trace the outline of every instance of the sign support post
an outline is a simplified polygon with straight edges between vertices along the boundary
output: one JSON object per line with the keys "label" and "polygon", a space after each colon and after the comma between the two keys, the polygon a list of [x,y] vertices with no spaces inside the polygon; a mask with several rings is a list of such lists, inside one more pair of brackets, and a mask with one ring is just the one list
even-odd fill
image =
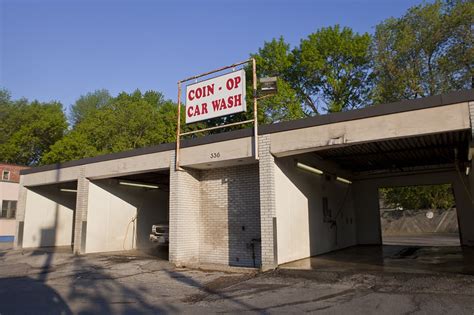
{"label": "sign support post", "polygon": [[178,84],[178,94],[177,101],[178,105],[177,114],[177,122],[176,143],[176,147],[175,158],[176,162],[175,167],[176,170],[180,170],[179,161],[180,144],[181,132],[181,104],[181,81],[179,81]]}
{"label": "sign support post", "polygon": [[[256,160],[259,160],[258,145],[258,131],[257,94],[257,85],[256,62],[255,58],[252,58],[245,61],[237,63],[211,71],[198,75],[194,76],[178,81],[178,93],[177,104],[178,102],[177,119],[176,144],[175,165],[175,170],[182,170],[180,166],[180,141],[182,136],[212,130],[253,122],[254,124],[254,155]],[[253,102],[254,108],[253,119],[221,125],[187,132],[181,133],[181,105],[182,83],[202,77],[231,68],[234,68],[241,65],[251,63],[252,63],[253,81]],[[245,91],[245,85],[244,87],[244,93]]]}
{"label": "sign support post", "polygon": [[254,147],[255,153],[254,151],[255,159],[259,161],[259,156],[258,135],[258,122],[257,101],[257,81],[256,66],[256,62],[255,58],[252,58],[253,78],[253,90],[254,112]]}

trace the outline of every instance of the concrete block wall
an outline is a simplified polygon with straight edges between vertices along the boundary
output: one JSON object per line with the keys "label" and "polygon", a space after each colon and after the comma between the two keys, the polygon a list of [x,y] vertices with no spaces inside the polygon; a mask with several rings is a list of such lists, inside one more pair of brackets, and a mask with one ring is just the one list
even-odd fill
{"label": "concrete block wall", "polygon": [[23,186],[23,177],[21,177],[20,180],[19,192],[18,199],[16,215],[16,223],[15,234],[14,247],[17,249],[22,247],[23,238],[24,224],[26,205],[27,196],[28,192],[27,188]]}
{"label": "concrete block wall", "polygon": [[275,161],[273,156],[270,152],[271,142],[270,135],[264,135],[259,137],[259,175],[260,195],[261,241],[262,269],[265,270],[275,268],[277,265],[277,257],[276,230],[277,228],[275,223],[276,221],[275,182]]}
{"label": "concrete block wall", "polygon": [[260,247],[260,209],[258,164],[252,164],[225,168],[214,169],[201,172],[200,250],[199,254],[201,263],[216,263],[235,266],[260,267],[261,262]]}
{"label": "concrete block wall", "polygon": [[199,252],[200,196],[200,172],[195,170],[188,169],[176,170],[174,160],[174,154],[172,155],[170,169],[170,193],[169,226],[170,230],[169,261],[179,266],[183,266],[187,264],[195,264],[199,263]]}
{"label": "concrete block wall", "polygon": [[80,176],[78,178],[77,187],[76,204],[76,208],[73,227],[74,231],[74,237],[73,252],[78,254],[85,252],[85,247],[87,223],[87,214],[89,194],[89,180],[85,176],[85,170],[83,167],[80,172]]}

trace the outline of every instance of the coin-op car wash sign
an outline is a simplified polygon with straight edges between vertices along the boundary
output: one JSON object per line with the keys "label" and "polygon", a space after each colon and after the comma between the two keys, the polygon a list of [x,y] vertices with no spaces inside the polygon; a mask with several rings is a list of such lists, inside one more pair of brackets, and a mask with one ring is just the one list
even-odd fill
{"label": "coin-op car wash sign", "polygon": [[190,123],[241,112],[246,111],[246,99],[245,70],[240,70],[190,85],[186,86],[186,123]]}

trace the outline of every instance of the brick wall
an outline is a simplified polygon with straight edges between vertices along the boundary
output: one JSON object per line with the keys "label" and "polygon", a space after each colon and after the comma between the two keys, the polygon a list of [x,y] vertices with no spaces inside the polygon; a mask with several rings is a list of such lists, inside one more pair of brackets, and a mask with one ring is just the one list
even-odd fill
{"label": "brick wall", "polygon": [[259,137],[259,156],[260,154],[259,169],[260,195],[261,227],[262,251],[262,268],[263,270],[275,268],[277,266],[275,229],[273,220],[276,216],[275,189],[274,171],[275,163],[273,155],[270,152],[270,148],[271,144],[269,135],[264,135]]}
{"label": "brick wall", "polygon": [[82,168],[79,175],[77,185],[76,207],[75,212],[73,230],[74,236],[73,253],[85,253],[85,242],[87,230],[87,217],[89,189],[89,180],[85,176],[85,168]]}
{"label": "brick wall", "polygon": [[200,263],[216,263],[237,266],[260,267],[261,262],[260,247],[260,222],[258,165],[253,164],[209,170],[201,172],[200,254]]}
{"label": "brick wall", "polygon": [[169,260],[177,265],[204,263],[221,264],[236,266],[260,267],[260,242],[259,180],[257,164],[199,171],[190,169],[175,171],[173,163],[170,168],[170,237]]}
{"label": "brick wall", "polygon": [[17,204],[16,219],[16,225],[15,240],[14,247],[17,249],[22,247],[23,239],[23,231],[25,215],[26,206],[26,202],[28,190],[23,185],[23,179],[21,178],[20,182],[18,202]]}
{"label": "brick wall", "polygon": [[200,194],[200,181],[199,183],[200,172],[195,170],[175,170],[174,159],[174,154],[172,155],[170,169],[170,184],[169,223],[170,231],[169,260],[173,263],[177,265],[195,264],[199,262],[199,236]]}
{"label": "brick wall", "polygon": [[10,173],[10,178],[8,181],[19,183],[20,179],[20,171],[24,169],[25,169],[29,168],[25,166],[14,165],[10,164],[0,163],[0,181],[3,181],[2,174],[3,176],[3,171],[9,171]]}

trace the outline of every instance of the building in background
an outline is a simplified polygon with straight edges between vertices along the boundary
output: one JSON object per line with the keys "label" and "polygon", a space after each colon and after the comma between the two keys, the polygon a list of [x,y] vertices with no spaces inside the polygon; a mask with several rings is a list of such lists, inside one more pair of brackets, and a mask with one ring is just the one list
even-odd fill
{"label": "building in background", "polygon": [[13,242],[15,231],[16,222],[15,221],[19,188],[20,170],[28,168],[28,167],[12,164],[0,163],[0,206],[1,204],[0,213],[0,242]]}

